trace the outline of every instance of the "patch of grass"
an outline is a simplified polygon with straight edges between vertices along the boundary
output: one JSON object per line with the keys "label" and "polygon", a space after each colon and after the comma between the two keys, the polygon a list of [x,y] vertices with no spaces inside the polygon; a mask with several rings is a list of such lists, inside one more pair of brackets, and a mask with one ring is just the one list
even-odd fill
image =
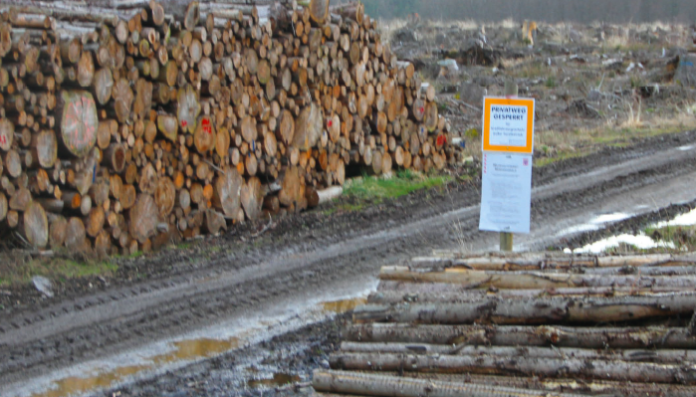
{"label": "patch of grass", "polygon": [[555,156],[551,157],[545,157],[534,159],[534,167],[543,167],[553,163],[574,158],[582,157],[588,154],[586,151],[566,150],[562,151],[559,151]]}
{"label": "patch of grass", "polygon": [[372,177],[363,177],[361,181],[354,182],[344,190],[344,195],[353,197],[365,200],[370,199],[380,201],[386,198],[397,198],[408,194],[414,191],[443,185],[452,178],[448,176],[437,176],[425,175],[408,170],[397,172],[391,179],[387,179]]}
{"label": "patch of grass", "polygon": [[650,236],[653,240],[669,242],[673,243],[676,251],[686,251],[691,252],[696,250],[696,226],[666,226],[661,228],[651,227],[647,227],[644,231],[646,235]]}
{"label": "patch of grass", "polygon": [[[3,266],[3,276],[0,280],[0,285],[17,285],[30,283],[33,276],[43,276],[55,280],[63,280],[103,275],[107,276],[112,274],[118,270],[118,265],[109,261],[91,261],[79,262],[71,259],[57,258],[47,259],[43,258],[33,259],[24,262],[8,263]],[[3,261],[9,258],[2,258]]]}

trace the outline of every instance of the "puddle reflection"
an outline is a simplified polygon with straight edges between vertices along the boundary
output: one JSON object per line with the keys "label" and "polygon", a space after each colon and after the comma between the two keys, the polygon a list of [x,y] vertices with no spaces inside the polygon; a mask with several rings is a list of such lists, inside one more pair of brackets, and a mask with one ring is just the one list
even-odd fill
{"label": "puddle reflection", "polygon": [[45,392],[33,394],[32,397],[64,397],[76,395],[97,389],[108,388],[130,376],[135,375],[146,370],[153,369],[164,364],[213,357],[239,347],[239,341],[236,337],[225,340],[219,340],[207,338],[172,342],[175,350],[149,359],[152,363],[141,365],[120,367],[91,377],[70,377],[54,382],[55,387]]}

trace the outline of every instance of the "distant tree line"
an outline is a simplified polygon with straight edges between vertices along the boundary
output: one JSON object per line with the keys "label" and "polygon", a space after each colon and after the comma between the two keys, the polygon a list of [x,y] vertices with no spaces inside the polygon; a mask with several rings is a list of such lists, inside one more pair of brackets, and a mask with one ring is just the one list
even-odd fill
{"label": "distant tree line", "polygon": [[457,20],[472,19],[480,21],[498,21],[510,18],[517,20],[529,19],[548,22],[559,22],[563,21],[587,23],[595,21],[618,23],[634,22],[635,23],[660,21],[667,22],[696,23],[696,3],[692,0],[487,0],[363,0],[367,13],[373,17],[390,18],[402,18],[415,11],[425,18],[448,20]]}

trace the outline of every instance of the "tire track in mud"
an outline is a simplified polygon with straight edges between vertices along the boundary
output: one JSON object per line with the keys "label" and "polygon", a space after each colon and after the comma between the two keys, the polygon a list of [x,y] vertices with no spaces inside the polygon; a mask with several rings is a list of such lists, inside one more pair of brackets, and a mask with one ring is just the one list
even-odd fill
{"label": "tire track in mud", "polygon": [[[298,291],[340,282],[366,274],[375,274],[381,265],[401,261],[426,249],[452,246],[456,240],[471,242],[483,240],[477,230],[479,193],[475,187],[430,197],[420,196],[421,202],[399,207],[398,203],[381,213],[372,209],[337,222],[323,222],[316,230],[303,229],[288,240],[273,247],[226,255],[200,268],[125,286],[115,286],[98,293],[49,304],[40,309],[19,311],[0,320],[0,385],[21,381],[58,367],[114,353],[240,315],[262,304],[286,299]],[[694,150],[682,146],[696,142],[696,133],[683,133],[674,138],[649,140],[627,150],[607,150],[587,158],[573,160],[535,171],[535,194],[532,209],[534,222],[551,222],[571,209],[590,207],[608,197],[615,197],[638,188],[681,176],[696,170],[696,158]],[[458,222],[465,233],[457,236],[451,229],[453,222]]]}

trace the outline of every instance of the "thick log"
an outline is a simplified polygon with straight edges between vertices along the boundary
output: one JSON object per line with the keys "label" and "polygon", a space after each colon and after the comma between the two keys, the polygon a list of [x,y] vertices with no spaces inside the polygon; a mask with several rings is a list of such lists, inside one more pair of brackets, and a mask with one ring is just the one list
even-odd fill
{"label": "thick log", "polygon": [[129,211],[129,232],[132,237],[142,244],[147,240],[157,234],[157,226],[159,222],[159,210],[152,196],[148,194],[139,194],[133,207]]}
{"label": "thick log", "polygon": [[[635,383],[604,381],[596,380],[579,382],[573,379],[545,379],[537,377],[517,377],[469,374],[465,375],[457,374],[437,374],[429,373],[425,374],[412,372],[402,374],[408,378],[452,382],[462,382],[485,385],[521,388],[529,390],[543,390],[549,393],[579,393],[583,395],[604,396],[653,396],[692,397],[696,391],[696,387],[672,384],[646,383]],[[402,376],[398,373],[384,372],[385,375]]]}
{"label": "thick log", "polygon": [[205,217],[205,228],[209,234],[215,235],[219,234],[221,229],[227,230],[227,225],[225,219],[223,215],[213,210],[206,210]]}
{"label": "thick log", "polygon": [[351,394],[369,396],[383,396],[420,397],[425,395],[433,397],[448,397],[461,396],[482,397],[505,396],[536,397],[577,397],[581,395],[565,393],[555,393],[551,394],[547,391],[535,391],[506,387],[456,382],[437,381],[371,374],[353,372],[314,370],[312,385],[316,391],[325,392],[337,392],[343,394]]}
{"label": "thick log", "polygon": [[178,121],[176,117],[169,115],[165,114],[161,114],[157,116],[157,130],[167,139],[173,142],[177,142],[178,128]]}
{"label": "thick log", "polygon": [[61,247],[65,244],[68,226],[68,221],[62,216],[55,215],[50,217],[49,238],[49,244],[52,249],[56,249]]}
{"label": "thick log", "polygon": [[27,210],[32,202],[32,198],[31,193],[28,189],[20,186],[16,191],[10,198],[9,203],[9,208],[12,210],[23,212]]}
{"label": "thick log", "polygon": [[83,157],[89,153],[96,143],[97,133],[99,122],[97,116],[96,105],[91,94],[85,91],[64,91],[60,91],[56,110],[59,141],[62,149],[71,155],[77,157]]}
{"label": "thick log", "polygon": [[550,346],[601,349],[629,349],[644,348],[693,349],[696,345],[696,340],[687,328],[647,327],[635,327],[613,328],[550,326],[493,326],[471,325],[459,326],[435,325],[383,324],[374,323],[349,326],[344,334],[345,339],[351,341],[421,343],[460,345],[530,346]]}
{"label": "thick log", "polygon": [[4,159],[4,173],[12,178],[18,178],[22,173],[22,160],[19,154],[16,150],[12,149],[5,154]]}
{"label": "thick log", "polygon": [[251,177],[246,184],[242,185],[240,197],[241,197],[241,204],[248,219],[254,220],[259,218],[261,214],[263,205],[263,188],[259,179],[255,177]]}
{"label": "thick log", "polygon": [[696,362],[696,352],[691,350],[665,349],[652,350],[648,349],[605,350],[572,348],[546,347],[479,346],[464,345],[458,346],[429,344],[387,343],[370,343],[342,342],[340,350],[346,353],[378,353],[401,354],[436,355],[449,355],[503,357],[554,358],[563,358],[567,357],[578,359],[604,360],[609,361],[616,360],[628,362],[645,362],[663,364],[679,364],[685,362]]}
{"label": "thick log", "polygon": [[112,90],[112,95],[114,102],[114,108],[116,117],[120,123],[125,123],[130,119],[131,113],[131,109],[134,98],[134,95],[128,80],[124,78],[120,78],[115,84]]}
{"label": "thick log", "polygon": [[196,129],[198,117],[201,111],[201,107],[199,101],[198,94],[190,84],[186,84],[186,86],[179,89],[177,97],[177,121],[183,133],[194,133]]}
{"label": "thick log", "polygon": [[282,187],[278,195],[279,200],[281,205],[288,207],[295,204],[301,200],[301,193],[300,172],[298,167],[291,167],[286,170],[282,179]]}
{"label": "thick log", "polygon": [[340,353],[332,355],[330,361],[332,368],[350,370],[412,371],[421,372],[453,372],[466,373],[558,377],[566,377],[631,382],[644,382],[671,383],[678,379],[683,384],[696,384],[696,366],[646,363],[615,360],[610,361],[569,358],[500,357],[480,356],[430,356],[358,353]]}
{"label": "thick log", "polygon": [[3,118],[4,119],[0,119],[0,150],[7,152],[12,148],[13,140],[14,140],[15,128],[14,124],[7,119]]}
{"label": "thick log", "polygon": [[504,256],[478,256],[462,257],[455,252],[445,252],[432,257],[415,257],[411,259],[409,266],[424,270],[430,269],[461,268],[473,270],[504,270],[508,271],[525,270],[547,270],[558,269],[620,267],[651,266],[672,266],[685,264],[685,260],[676,256],[666,254],[609,256],[597,255],[567,255],[540,253],[528,253],[522,254],[516,253]]}
{"label": "thick log", "polygon": [[45,212],[42,206],[38,203],[30,202],[24,212],[19,225],[19,231],[25,238],[32,247],[41,249],[46,247],[48,245],[49,237],[49,223]]}
{"label": "thick log", "polygon": [[68,220],[67,227],[65,231],[66,236],[65,239],[65,245],[67,249],[77,252],[82,251],[85,249],[86,232],[83,221],[79,218],[73,217]]}
{"label": "thick log", "polygon": [[157,183],[154,195],[154,200],[159,212],[160,219],[166,219],[169,214],[171,213],[174,208],[176,200],[176,190],[174,184],[170,178],[166,177],[160,177],[157,181]]}
{"label": "thick log", "polygon": [[106,218],[103,208],[99,207],[93,207],[90,211],[88,216],[86,220],[86,234],[91,237],[96,238],[100,234],[103,229]]}
{"label": "thick log", "polygon": [[115,173],[120,173],[124,171],[126,164],[126,146],[122,144],[117,143],[113,143],[107,148],[103,151],[102,156],[101,165],[108,167]]}
{"label": "thick log", "polygon": [[308,150],[316,145],[323,131],[324,122],[322,112],[320,107],[313,103],[303,109],[298,117],[295,121],[294,134],[292,145],[294,147],[301,150]]}
{"label": "thick log", "polygon": [[216,132],[214,126],[214,122],[212,118],[208,116],[203,116],[198,119],[194,134],[194,144],[199,154],[205,155],[214,148],[216,137]]}
{"label": "thick log", "polygon": [[58,144],[55,133],[49,130],[43,130],[37,134],[32,135],[30,147],[32,155],[36,160],[39,166],[46,169],[53,167],[57,159],[58,151]]}
{"label": "thick log", "polygon": [[570,288],[578,286],[595,287],[626,287],[647,288],[651,287],[666,288],[696,288],[696,276],[670,277],[630,275],[619,275],[615,276],[584,274],[528,272],[528,273],[473,271],[466,270],[453,272],[432,272],[428,273],[412,272],[406,268],[398,267],[383,267],[380,273],[380,279],[384,280],[462,284],[477,288],[531,289],[548,288]]}
{"label": "thick log", "polygon": [[215,208],[222,210],[226,217],[236,218],[241,205],[241,194],[244,181],[235,167],[229,167],[224,169],[223,173],[218,174],[214,186],[214,194],[212,202]]}
{"label": "thick log", "polygon": [[658,294],[684,291],[678,288],[649,288],[645,289],[604,287],[543,289],[495,290],[469,289],[461,285],[437,283],[407,283],[392,281],[381,281],[377,291],[369,295],[369,303],[382,304],[409,302],[473,302],[480,301],[486,298],[496,297],[500,299],[526,299],[550,297],[612,297],[635,296],[652,296]]}

